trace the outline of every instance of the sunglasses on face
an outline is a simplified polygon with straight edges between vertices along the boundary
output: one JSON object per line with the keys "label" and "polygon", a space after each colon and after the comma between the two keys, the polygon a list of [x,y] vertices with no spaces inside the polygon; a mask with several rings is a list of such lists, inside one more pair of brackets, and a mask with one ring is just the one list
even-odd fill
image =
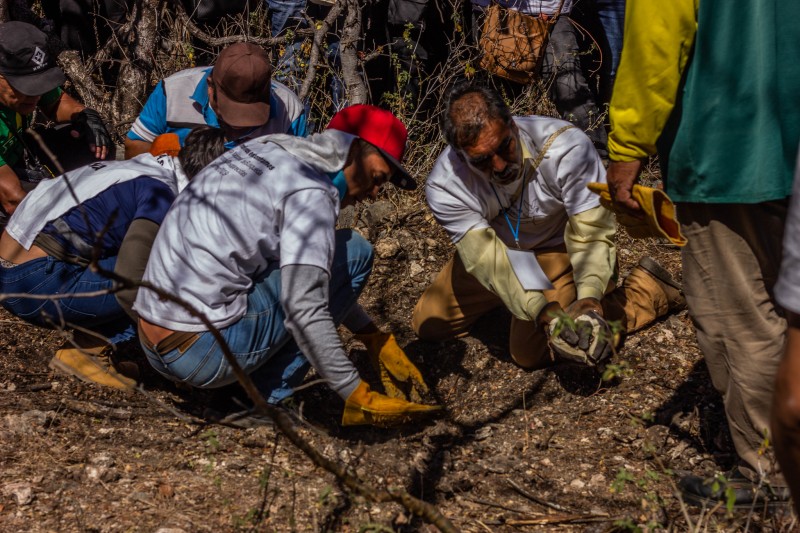
{"label": "sunglasses on face", "polygon": [[483,171],[490,171],[492,168],[492,162],[495,155],[507,161],[512,154],[512,149],[515,145],[515,138],[513,133],[509,133],[498,146],[495,150],[487,154],[479,156],[480,157],[471,158],[465,154],[468,163],[472,166]]}

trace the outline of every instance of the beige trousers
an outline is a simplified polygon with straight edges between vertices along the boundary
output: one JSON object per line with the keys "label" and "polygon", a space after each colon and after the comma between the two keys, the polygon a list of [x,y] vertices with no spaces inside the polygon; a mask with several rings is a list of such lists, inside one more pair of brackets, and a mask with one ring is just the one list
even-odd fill
{"label": "beige trousers", "polygon": [[[471,325],[483,315],[503,305],[499,297],[482,286],[473,276],[466,272],[457,252],[439,273],[433,283],[425,291],[416,305],[412,317],[412,327],[420,338],[427,340],[442,340],[466,335]],[[632,332],[644,327],[668,311],[667,296],[653,277],[640,268],[635,268],[619,288],[611,285],[602,302],[605,319],[612,321],[620,321],[623,331]],[[534,322],[512,317],[510,343],[510,353],[515,362],[525,368],[535,369],[545,367],[552,361],[545,331]],[[558,301],[564,309],[576,300],[577,296],[572,267],[565,246],[536,251],[536,257],[544,272],[554,285],[554,289],[544,291],[544,295],[549,302]]]}
{"label": "beige trousers", "polygon": [[786,339],[786,321],[774,300],[773,289],[778,276],[782,253],[782,240],[788,200],[752,204],[680,204],[678,213],[688,244],[682,251],[684,289],[690,314],[696,328],[698,343],[704,355],[713,384],[722,396],[729,427],[737,453],[756,473],[772,471],[772,453],[760,454],[769,428],[771,403],[777,369],[782,356]]}

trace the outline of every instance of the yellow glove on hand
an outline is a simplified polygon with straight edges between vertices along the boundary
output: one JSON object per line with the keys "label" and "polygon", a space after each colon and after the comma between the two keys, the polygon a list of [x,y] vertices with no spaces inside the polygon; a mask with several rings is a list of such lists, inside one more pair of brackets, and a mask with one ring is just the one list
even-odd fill
{"label": "yellow glove on hand", "polygon": [[348,426],[369,424],[379,427],[389,427],[407,423],[424,417],[434,412],[441,410],[440,406],[412,403],[402,399],[392,398],[372,391],[366,382],[361,381],[358,386],[351,394],[346,401],[342,418],[342,426]]}
{"label": "yellow glove on hand", "polygon": [[633,238],[655,237],[665,237],[677,246],[683,246],[688,242],[682,234],[677,220],[675,207],[673,202],[663,190],[642,186],[635,184],[632,190],[632,198],[638,202],[642,209],[641,213],[621,208],[613,202],[609,191],[608,184],[592,182],[588,184],[589,191],[599,195],[601,204],[616,214],[619,221]]}
{"label": "yellow glove on hand", "polygon": [[429,394],[429,389],[415,365],[409,360],[403,350],[399,347],[393,334],[381,332],[366,334],[356,334],[354,337],[365,345],[371,364],[379,376],[387,396],[394,398],[407,399],[414,402],[421,402],[424,395]]}

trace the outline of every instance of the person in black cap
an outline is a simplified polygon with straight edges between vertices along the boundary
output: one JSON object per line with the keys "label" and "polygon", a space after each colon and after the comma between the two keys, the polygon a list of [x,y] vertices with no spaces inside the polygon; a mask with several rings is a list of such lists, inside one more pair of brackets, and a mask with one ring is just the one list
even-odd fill
{"label": "person in black cap", "polygon": [[[60,173],[54,164],[26,132],[33,122],[33,112],[38,108],[50,119],[58,123],[71,123],[71,128],[54,128],[40,133],[50,151],[54,153],[64,170],[70,170],[113,155],[113,142],[97,111],[86,107],[64,92],[59,86],[66,80],[49,49],[46,35],[34,26],[25,22],[11,21],[0,24],[0,209],[0,225],[6,216],[10,216],[28,191],[32,190],[39,181]],[[83,147],[89,145],[88,151]]]}

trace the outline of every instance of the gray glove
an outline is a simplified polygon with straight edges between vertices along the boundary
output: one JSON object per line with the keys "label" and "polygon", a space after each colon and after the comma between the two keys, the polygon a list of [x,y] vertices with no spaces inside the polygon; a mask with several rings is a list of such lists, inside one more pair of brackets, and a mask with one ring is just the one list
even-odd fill
{"label": "gray glove", "polygon": [[564,323],[562,318],[557,318],[551,321],[548,326],[549,343],[555,353],[560,359],[593,367],[600,365],[611,355],[614,339],[613,332],[603,317],[594,311],[589,311],[575,318],[574,327],[569,324]]}

